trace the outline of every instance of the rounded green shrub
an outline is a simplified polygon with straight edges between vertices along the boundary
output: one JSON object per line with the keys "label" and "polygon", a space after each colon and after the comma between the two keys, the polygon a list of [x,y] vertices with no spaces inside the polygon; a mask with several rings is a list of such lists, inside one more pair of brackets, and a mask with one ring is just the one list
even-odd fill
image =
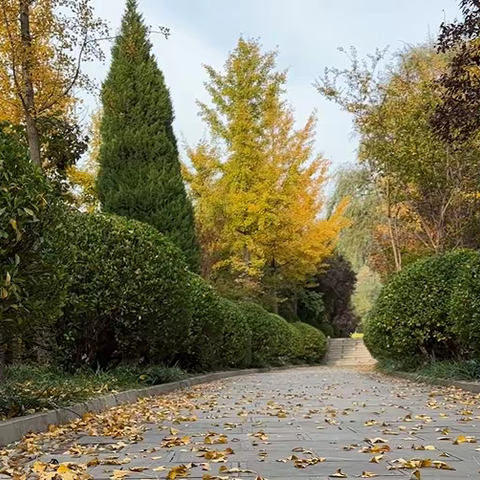
{"label": "rounded green shrub", "polygon": [[131,360],[153,363],[170,362],[184,350],[191,318],[189,275],[179,250],[165,237],[152,227],[137,221],[111,215],[72,213],[68,223],[75,236],[75,263],[71,270],[68,297],[62,318],[58,322],[59,343],[64,362],[70,365],[99,365],[104,367],[116,361]]}
{"label": "rounded green shrub", "polygon": [[318,363],[322,360],[326,353],[327,347],[327,341],[325,335],[319,330],[307,324],[300,322],[298,322],[292,325],[300,332],[302,342],[300,359],[308,363]]}
{"label": "rounded green shrub", "polygon": [[[21,338],[25,341],[31,339],[42,342],[42,333],[48,331],[48,327],[60,314],[65,295],[64,280],[64,262],[68,259],[69,243],[66,231],[67,226],[63,219],[65,212],[58,192],[41,170],[30,162],[25,148],[19,144],[3,124],[0,128],[0,322],[0,345],[12,338]],[[32,350],[27,341],[26,347]]]}
{"label": "rounded green shrub", "polygon": [[251,365],[252,355],[252,332],[241,308],[235,302],[221,297],[220,304],[223,325],[222,334],[222,343],[221,358],[223,366],[229,368],[246,368]]}
{"label": "rounded green shrub", "polygon": [[291,363],[301,363],[303,360],[303,337],[301,331],[295,326],[300,322],[292,323],[287,322],[289,338],[290,355],[289,356]]}
{"label": "rounded green shrub", "polygon": [[188,336],[187,346],[184,354],[179,357],[180,363],[184,368],[200,371],[206,371],[218,369],[222,367],[221,353],[222,349],[223,333],[223,316],[221,307],[220,296],[216,293],[215,289],[199,276],[192,273],[189,277],[189,285],[192,307],[192,319]]}
{"label": "rounded green shrub", "polygon": [[250,327],[252,334],[252,366],[261,367],[271,365],[281,365],[288,361],[292,358],[292,350],[289,333],[290,331],[288,322],[280,316],[270,313],[259,305],[253,302],[243,301],[239,305]]}
{"label": "rounded green shrub", "polygon": [[469,357],[480,358],[480,252],[470,252],[470,257],[469,261],[463,264],[454,283],[449,308],[449,320],[452,324],[452,328],[454,333],[457,337],[462,349],[464,355]]}
{"label": "rounded green shrub", "polygon": [[447,359],[456,357],[459,353],[459,344],[454,333],[453,323],[450,319],[450,298],[458,273],[466,263],[470,261],[472,252],[464,250],[458,250],[441,255],[420,260],[391,277],[382,289],[376,302],[365,323],[365,344],[375,358],[405,362],[412,366],[431,359]]}
{"label": "rounded green shrub", "polygon": [[301,343],[301,336],[294,334],[299,332],[294,328],[292,331],[292,324],[288,323],[285,319],[278,315],[272,313],[268,315],[271,323],[271,328],[276,332],[273,336],[274,342],[272,350],[276,353],[272,359],[272,365],[283,364],[287,362],[293,361],[297,358]]}

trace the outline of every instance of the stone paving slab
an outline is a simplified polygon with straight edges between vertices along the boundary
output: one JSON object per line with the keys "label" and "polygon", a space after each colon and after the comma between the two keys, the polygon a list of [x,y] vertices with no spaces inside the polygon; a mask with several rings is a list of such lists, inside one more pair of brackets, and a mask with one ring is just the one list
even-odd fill
{"label": "stone paving slab", "polygon": [[[195,479],[222,477],[279,480],[306,479],[325,480],[339,470],[352,478],[362,478],[362,472],[372,472],[379,479],[411,478],[413,468],[388,469],[395,466],[403,466],[399,459],[443,462],[451,469],[419,468],[422,480],[453,480],[479,477],[480,457],[480,396],[453,389],[421,385],[372,373],[326,367],[313,367],[304,369],[257,374],[217,382],[115,408],[107,412],[76,421],[69,427],[60,427],[48,433],[34,436],[0,454],[0,480],[11,480],[13,459],[21,458],[26,472],[38,461],[48,473],[56,470],[59,463],[70,464],[69,468],[80,473],[61,480],[87,480],[86,473],[96,479],[163,479],[181,465],[188,465],[188,478]],[[202,455],[218,454],[219,463]],[[189,463],[210,465],[208,471]],[[376,449],[386,449],[383,455]],[[118,465],[104,464],[112,461]],[[376,456],[378,463],[371,463]]]}

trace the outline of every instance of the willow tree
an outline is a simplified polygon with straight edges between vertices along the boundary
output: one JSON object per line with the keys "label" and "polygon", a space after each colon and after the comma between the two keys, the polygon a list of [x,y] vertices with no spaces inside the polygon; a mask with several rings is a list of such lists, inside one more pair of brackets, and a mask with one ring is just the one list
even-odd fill
{"label": "willow tree", "polygon": [[336,102],[347,111],[353,114],[355,128],[360,137],[359,160],[368,171],[375,190],[381,200],[380,213],[382,218],[376,232],[379,242],[389,246],[395,270],[400,270],[405,262],[427,253],[438,253],[446,249],[461,246],[468,247],[478,245],[479,231],[476,205],[478,188],[479,144],[473,140],[454,150],[441,141],[431,127],[431,118],[442,99],[433,83],[446,71],[448,58],[427,45],[407,49],[398,53],[394,62],[377,74],[378,67],[384,58],[384,51],[371,56],[371,63],[359,61],[353,52],[352,68],[342,71],[331,69],[317,82],[318,89],[327,98]]}
{"label": "willow tree", "polygon": [[199,237],[203,243],[205,276],[220,270],[228,271],[236,283],[240,282],[261,292],[270,294],[276,310],[279,290],[287,285],[303,283],[332,251],[338,234],[344,223],[341,217],[342,206],[327,220],[320,217],[323,205],[322,189],[326,180],[328,162],[314,152],[315,116],[311,116],[302,128],[295,130],[293,109],[284,100],[286,74],[276,70],[276,52],[263,52],[256,41],[240,38],[237,46],[227,59],[223,73],[209,66],[205,66],[209,79],[206,87],[210,96],[211,104],[199,103],[201,115],[210,132],[210,139],[188,150],[192,168],[185,168],[186,176],[195,199]]}

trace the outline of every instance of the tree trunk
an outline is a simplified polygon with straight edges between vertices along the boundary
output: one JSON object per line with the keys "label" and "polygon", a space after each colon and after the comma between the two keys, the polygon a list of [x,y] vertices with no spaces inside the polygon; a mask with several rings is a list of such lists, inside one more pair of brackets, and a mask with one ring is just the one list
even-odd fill
{"label": "tree trunk", "polygon": [[392,215],[391,208],[391,200],[390,181],[391,180],[387,179],[387,190],[386,194],[387,198],[387,210],[388,226],[389,234],[391,242],[393,257],[394,257],[395,267],[396,272],[402,271],[402,264],[401,253],[398,247],[397,242],[397,237],[394,232]]}
{"label": "tree trunk", "polygon": [[30,0],[19,0],[19,14],[21,37],[23,50],[22,55],[22,69],[23,91],[23,97],[22,101],[24,110],[30,156],[32,163],[41,167],[40,141],[35,116],[35,101],[33,83],[32,79],[31,50],[32,40],[30,28]]}
{"label": "tree trunk", "polygon": [[273,313],[278,315],[279,311],[278,300],[278,298],[276,290],[273,291],[272,300],[272,307]]}
{"label": "tree trunk", "polygon": [[272,258],[271,266],[273,273],[272,277],[273,281],[273,287],[271,292],[272,298],[272,307],[273,313],[278,315],[279,310],[278,301],[278,294],[277,273],[277,265],[275,259],[276,258]]}
{"label": "tree trunk", "polygon": [[22,346],[20,338],[16,337],[12,337],[11,342],[9,342],[10,352],[10,358],[11,364],[16,365],[18,365],[22,363]]}

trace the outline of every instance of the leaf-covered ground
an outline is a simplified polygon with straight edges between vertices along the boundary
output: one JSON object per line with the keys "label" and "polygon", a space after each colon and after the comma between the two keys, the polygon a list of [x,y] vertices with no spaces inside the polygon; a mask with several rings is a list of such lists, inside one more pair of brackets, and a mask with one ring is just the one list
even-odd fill
{"label": "leaf-covered ground", "polygon": [[254,375],[210,384],[112,409],[100,415],[88,415],[66,426],[52,427],[48,433],[28,436],[17,445],[0,448],[0,479],[31,480],[142,479],[188,478],[205,480],[234,478],[271,479],[384,478],[451,479],[479,478],[480,446],[476,441],[480,433],[480,397],[453,389],[435,389],[370,373],[321,367],[315,367]]}
{"label": "leaf-covered ground", "polygon": [[150,366],[142,367],[133,365],[127,366],[121,366],[107,372],[87,370],[81,370],[72,374],[51,366],[27,365],[8,366],[6,373],[6,382],[0,386],[0,421],[11,418],[31,414],[64,406],[73,405],[95,397],[132,389],[138,389],[151,385],[177,381],[186,377],[187,373],[176,367]]}

